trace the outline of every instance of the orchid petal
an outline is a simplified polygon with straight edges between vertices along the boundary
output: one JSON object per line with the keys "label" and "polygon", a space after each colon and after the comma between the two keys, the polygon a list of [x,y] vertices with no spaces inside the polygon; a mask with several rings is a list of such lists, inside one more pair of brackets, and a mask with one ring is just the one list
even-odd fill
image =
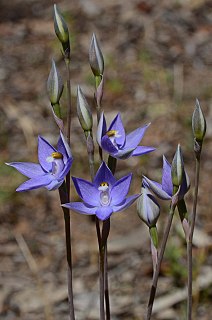
{"label": "orchid petal", "polygon": [[162,185],[158,183],[155,181],[151,180],[144,176],[143,177],[143,178],[145,182],[146,184],[147,182],[148,187],[160,198],[164,200],[170,200],[171,198],[171,196],[162,189]]}
{"label": "orchid petal", "polygon": [[125,147],[127,149],[132,148],[136,148],[140,142],[144,135],[146,131],[150,124],[148,124],[143,127],[138,128],[130,133],[128,135],[127,133]]}
{"label": "orchid petal", "polygon": [[130,174],[118,180],[112,188],[111,191],[111,199],[112,197],[111,205],[118,205],[123,202],[123,201],[126,197],[129,191],[131,181],[132,177],[132,174]]}
{"label": "orchid petal", "polygon": [[21,192],[29,190],[31,190],[46,186],[51,183],[52,179],[53,181],[54,179],[53,175],[49,174],[44,174],[46,175],[35,177],[37,178],[32,178],[29,180],[28,180],[19,186],[16,190],[16,191]]}
{"label": "orchid petal", "polygon": [[52,165],[51,163],[46,161],[46,160],[53,152],[57,152],[57,150],[46,141],[43,137],[39,136],[38,139],[38,157],[40,164],[44,170],[48,172],[51,171],[52,167]]}
{"label": "orchid petal", "polygon": [[90,205],[95,206],[99,206],[100,197],[99,196],[99,192],[97,188],[90,182],[83,179],[72,177],[76,190],[78,194],[84,202]]}
{"label": "orchid petal", "polygon": [[135,194],[137,195],[133,195],[128,197],[119,205],[113,206],[113,212],[116,212],[121,211],[129,207],[140,195],[141,194]]}
{"label": "orchid petal", "polygon": [[58,189],[62,184],[64,180],[62,179],[60,180],[54,179],[51,183],[44,187],[50,191]]}
{"label": "orchid petal", "polygon": [[64,168],[60,175],[60,178],[63,179],[64,179],[70,170],[71,166],[72,166],[73,158],[69,158],[66,163]]}
{"label": "orchid petal", "polygon": [[120,135],[120,137],[116,137],[115,139],[117,144],[121,146],[123,146],[125,144],[126,136],[125,131],[120,114],[119,112],[112,122],[108,130],[109,131],[113,130],[118,131],[118,135]]}
{"label": "orchid petal", "polygon": [[102,113],[100,117],[97,129],[97,141],[99,145],[100,146],[101,146],[101,142],[102,138],[106,133],[107,130],[105,117],[103,113]]}
{"label": "orchid petal", "polygon": [[118,150],[111,141],[109,137],[106,135],[104,135],[101,140],[101,147],[107,152],[112,155],[113,155],[117,154]]}
{"label": "orchid petal", "polygon": [[111,171],[108,167],[105,162],[102,162],[102,163],[97,172],[94,179],[94,185],[98,188],[102,182],[107,182],[109,185],[109,189],[112,186],[116,183],[116,180],[113,175]]}
{"label": "orchid petal", "polygon": [[64,157],[64,161],[67,161],[67,158],[72,158],[72,155],[71,150],[66,139],[63,134],[61,130],[60,133],[60,139],[59,137],[57,148],[58,146],[58,152],[62,153]]}
{"label": "orchid petal", "polygon": [[173,194],[173,187],[171,173],[171,166],[167,160],[165,156],[163,156],[163,164],[162,181],[162,189],[170,196],[174,195]]}
{"label": "orchid petal", "polygon": [[70,203],[62,204],[63,207],[70,209],[77,212],[81,214],[90,215],[94,215],[96,211],[96,208],[94,207],[89,206],[81,202],[72,202]]}
{"label": "orchid petal", "polygon": [[38,176],[38,175],[42,175],[45,174],[45,173],[40,165],[38,164],[27,162],[11,162],[6,164],[13,167],[17,170],[24,175],[29,178],[34,178]]}
{"label": "orchid petal", "polygon": [[133,151],[132,156],[138,156],[149,153],[154,151],[155,149],[154,147],[144,146],[137,146],[135,150]]}
{"label": "orchid petal", "polygon": [[96,213],[96,215],[99,219],[103,221],[106,220],[112,215],[113,211],[111,207],[109,206],[104,206],[106,207],[101,207],[97,208]]}
{"label": "orchid petal", "polygon": [[122,149],[121,151],[120,149],[116,155],[114,155],[115,158],[120,159],[122,160],[127,159],[132,156],[133,152],[135,149]]}

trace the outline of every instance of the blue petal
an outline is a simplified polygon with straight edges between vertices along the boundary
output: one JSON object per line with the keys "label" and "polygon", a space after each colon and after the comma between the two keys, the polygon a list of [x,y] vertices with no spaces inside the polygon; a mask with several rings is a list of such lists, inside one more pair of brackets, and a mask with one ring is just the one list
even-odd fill
{"label": "blue petal", "polygon": [[109,153],[109,154],[113,155],[117,154],[118,150],[113,144],[107,135],[104,135],[101,140],[101,145],[102,149]]}
{"label": "blue petal", "polygon": [[51,171],[52,167],[52,163],[50,163],[46,161],[47,157],[51,156],[52,153],[58,151],[48,143],[43,137],[39,136],[38,139],[38,157],[40,164],[44,170],[48,172]]}
{"label": "blue petal", "polygon": [[140,195],[141,194],[138,194],[130,196],[123,201],[120,205],[114,206],[113,205],[113,210],[114,212],[118,212],[123,210],[129,207]]}
{"label": "blue petal", "polygon": [[100,185],[101,184],[99,183],[106,182],[109,184],[109,187],[113,186],[116,182],[116,180],[111,171],[108,167],[105,162],[102,162],[102,163],[97,172],[94,179],[94,182],[93,182],[97,189]]}
{"label": "blue petal", "polygon": [[118,205],[123,202],[123,201],[126,197],[129,191],[131,181],[132,177],[132,174],[130,174],[126,176],[117,181],[113,187],[112,186],[111,193],[111,205]]}
{"label": "blue petal", "polygon": [[97,208],[96,212],[96,216],[99,217],[97,218],[103,221],[106,220],[112,215],[113,211],[111,207],[109,206],[104,206],[106,207],[101,207]]}
{"label": "blue petal", "polygon": [[40,165],[38,164],[27,162],[13,162],[11,163],[6,163],[6,164],[15,168],[21,173],[27,177],[30,178],[34,178],[38,176],[39,175],[45,174],[45,173]]}
{"label": "blue petal", "polygon": [[150,124],[147,125],[139,128],[135,130],[128,134],[127,133],[125,147],[127,149],[132,148],[136,148],[140,142],[144,135],[146,131]]}
{"label": "blue petal", "polygon": [[173,187],[171,173],[171,166],[167,160],[165,156],[163,156],[163,164],[162,181],[162,187],[165,192],[170,196],[174,195],[173,194]]}
{"label": "blue petal", "polygon": [[73,158],[68,158],[68,159],[63,170],[60,175],[60,179],[64,179],[70,170],[71,166],[72,166]]}
{"label": "blue petal", "polygon": [[56,179],[54,180],[49,184],[46,186],[44,187],[50,191],[58,189],[62,184],[64,180],[58,180]]}
{"label": "blue petal", "polygon": [[112,122],[108,130],[108,131],[113,130],[114,130],[118,131],[118,135],[120,135],[120,137],[116,138],[115,139],[118,145],[123,146],[124,146],[126,138],[125,130],[124,128],[120,114],[119,112]]}
{"label": "blue petal", "polygon": [[179,196],[180,199],[182,199],[189,189],[190,187],[190,183],[189,178],[186,172],[184,171],[182,183],[180,187]]}
{"label": "blue petal", "polygon": [[98,124],[97,131],[97,141],[100,147],[101,145],[101,141],[102,137],[106,134],[107,129],[106,125],[106,121],[103,113],[102,113]]}
{"label": "blue petal", "polygon": [[144,146],[137,146],[139,147],[135,147],[137,148],[133,151],[132,156],[138,156],[149,153],[155,150],[155,148],[154,147]]}
{"label": "blue petal", "polygon": [[92,207],[88,206],[85,204],[81,202],[70,202],[72,203],[67,203],[62,205],[62,206],[77,212],[81,214],[92,215],[94,215],[96,210],[96,207]]}
{"label": "blue petal", "polygon": [[135,148],[131,149],[127,149],[123,148],[125,149],[120,149],[117,154],[113,155],[115,158],[125,160],[123,159],[127,159],[132,156],[134,149]]}
{"label": "blue petal", "polygon": [[161,199],[166,200],[170,200],[171,198],[171,196],[162,189],[162,185],[160,184],[155,181],[151,180],[144,176],[143,177],[143,178],[148,187]]}
{"label": "blue petal", "polygon": [[71,150],[66,140],[66,139],[63,134],[61,130],[60,132],[60,138],[59,138],[57,146],[58,152],[62,153],[63,155],[64,162],[66,162],[68,158],[72,158]]}
{"label": "blue petal", "polygon": [[72,177],[76,190],[79,195],[84,202],[92,206],[97,206],[100,204],[100,200],[99,191],[92,183],[83,179]]}
{"label": "blue petal", "polygon": [[16,191],[21,192],[29,190],[31,190],[46,186],[50,184],[54,179],[53,175],[49,174],[44,174],[46,175],[35,177],[37,178],[33,178],[29,180],[28,180],[19,186],[16,190]]}

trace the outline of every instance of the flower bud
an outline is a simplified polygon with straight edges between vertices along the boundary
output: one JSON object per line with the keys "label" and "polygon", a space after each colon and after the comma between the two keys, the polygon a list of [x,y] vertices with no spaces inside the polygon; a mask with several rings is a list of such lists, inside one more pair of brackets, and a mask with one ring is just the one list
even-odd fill
{"label": "flower bud", "polygon": [[52,60],[52,65],[51,69],[47,82],[47,90],[50,102],[53,105],[59,104],[59,101],[63,91],[63,83],[62,78],[59,72],[56,67],[56,65],[53,59]]}
{"label": "flower bud", "polygon": [[195,109],[193,113],[192,120],[192,126],[194,138],[198,141],[201,142],[203,141],[206,131],[206,121],[203,113],[201,109],[200,104],[197,98],[196,100],[196,104]]}
{"label": "flower bud", "polygon": [[57,36],[63,47],[64,52],[65,56],[67,56],[69,57],[70,52],[69,33],[67,25],[63,17],[57,7],[55,3],[54,6],[54,26],[55,32]]}
{"label": "flower bud", "polygon": [[155,226],[160,213],[160,208],[153,196],[147,188],[142,187],[141,190],[141,195],[138,199],[137,204],[137,211],[138,215],[142,221],[147,224],[148,227],[150,228]]}
{"label": "flower bud", "polygon": [[78,85],[77,92],[77,112],[80,123],[84,131],[91,131],[92,129],[93,123],[92,114],[90,108],[84,95],[82,92],[81,88]]}
{"label": "flower bud", "polygon": [[97,40],[95,34],[93,34],[91,41],[89,53],[89,60],[91,68],[93,72],[94,76],[98,77],[103,75],[104,69],[104,59],[100,48]]}
{"label": "flower bud", "polygon": [[175,187],[179,187],[182,183],[183,176],[184,172],[184,166],[182,154],[180,144],[178,144],[178,146],[172,162],[171,175],[172,173],[172,182]]}

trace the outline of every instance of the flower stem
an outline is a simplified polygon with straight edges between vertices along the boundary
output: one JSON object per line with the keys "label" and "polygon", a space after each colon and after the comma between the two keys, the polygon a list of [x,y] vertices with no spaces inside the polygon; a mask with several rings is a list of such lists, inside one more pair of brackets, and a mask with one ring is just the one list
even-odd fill
{"label": "flower stem", "polygon": [[115,174],[117,162],[117,159],[113,157],[110,155],[109,154],[108,161],[108,166],[113,174]]}
{"label": "flower stem", "polygon": [[[67,73],[67,130],[66,132],[68,145],[70,146],[70,138],[71,122],[72,114],[71,97],[71,89],[70,72],[70,60],[69,58],[65,58],[65,61]],[[68,198],[68,203],[70,199],[70,173],[69,171],[66,177],[66,182]]]}
{"label": "flower stem", "polygon": [[[105,297],[106,304],[109,308],[109,296],[108,294],[108,299],[106,299],[106,293],[105,295],[106,285],[105,287],[106,281],[107,281],[105,277],[107,270],[105,269],[107,256],[106,257],[106,253],[107,241],[110,230],[110,219],[105,220],[107,221],[103,221],[102,231],[101,240],[99,247],[99,259],[100,279],[100,320],[105,320],[105,316],[104,299]],[[110,309],[106,309],[106,319],[109,320],[110,318]],[[107,290],[108,292],[108,287]]]}
{"label": "flower stem", "polygon": [[200,172],[200,165],[201,149],[202,145],[196,141],[195,140],[194,149],[196,157],[195,174],[195,186],[194,195],[193,208],[190,223],[190,229],[188,242],[187,247],[187,260],[188,280],[188,293],[187,314],[187,320],[191,320],[192,318],[192,276],[193,272],[192,259],[192,245],[194,230],[196,217],[196,213],[198,197],[199,178]]}
{"label": "flower stem", "polygon": [[[66,248],[67,264],[68,285],[68,294],[69,304],[70,320],[75,320],[74,308],[73,297],[72,273],[72,258],[71,237],[70,216],[69,210],[66,208],[62,207],[64,215],[65,229]],[[61,204],[66,203],[67,203],[68,200],[68,196],[67,192],[66,185],[64,182],[61,187],[59,189],[60,200]]]}
{"label": "flower stem", "polygon": [[153,305],[157,288],[157,285],[160,271],[161,265],[163,258],[167,242],[170,231],[171,226],[173,218],[176,205],[176,204],[172,202],[170,208],[169,215],[165,230],[162,241],[160,252],[158,257],[158,261],[153,277],[152,285],[151,287],[148,305],[146,320],[150,320],[151,318]]}

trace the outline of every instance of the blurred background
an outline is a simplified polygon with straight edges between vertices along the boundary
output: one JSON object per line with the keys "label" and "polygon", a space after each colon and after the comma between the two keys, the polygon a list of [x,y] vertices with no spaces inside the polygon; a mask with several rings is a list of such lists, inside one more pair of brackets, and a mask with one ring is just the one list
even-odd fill
{"label": "blurred background", "polygon": [[[196,235],[194,239],[194,281],[199,281],[194,299],[194,319],[208,320],[212,318],[211,302],[212,292],[212,279],[211,270],[212,258],[211,181],[212,122],[211,69],[211,2],[202,0],[130,0],[66,0],[57,2],[68,24],[71,38],[71,77],[74,114],[71,137],[74,160],[71,174],[89,179],[89,174],[84,137],[76,116],[76,87],[79,83],[93,107],[94,83],[88,60],[88,53],[92,32],[97,34],[105,60],[105,82],[103,106],[107,118],[111,119],[120,111],[128,132],[147,123],[152,122],[141,144],[157,147],[156,151],[148,155],[118,162],[117,178],[133,171],[131,194],[140,192],[142,173],[155,180],[160,180],[163,154],[171,161],[176,149],[177,143],[181,143],[186,167],[191,181],[191,189],[186,199],[191,212],[195,168],[191,119],[195,104],[195,98],[198,97],[207,119],[208,129],[203,147]],[[46,83],[51,65],[51,59],[54,58],[65,82],[66,73],[59,43],[54,33],[53,20],[53,0],[0,0],[0,200],[0,319],[45,320],[67,319],[66,260],[65,256],[63,216],[57,191],[37,190],[19,194],[14,191],[26,178],[3,163],[13,161],[28,161],[37,162],[37,136],[42,135],[53,144],[57,144],[58,130],[53,120],[46,90]],[[112,319],[133,320],[144,318],[152,276],[152,268],[148,228],[138,219],[135,205],[122,213],[114,214],[111,220],[111,231],[109,241],[109,280],[110,284]],[[75,303],[77,319],[88,320],[98,319],[98,262],[95,226],[87,217],[71,212],[73,236],[73,254]],[[186,297],[185,293],[186,273],[186,247],[177,213],[161,270],[154,319],[186,319]],[[161,203],[161,215],[158,225],[160,240],[168,210],[168,203]],[[62,104],[65,111],[66,106],[65,91]],[[74,191],[71,199],[77,200]],[[99,159],[96,155],[96,168]]]}

